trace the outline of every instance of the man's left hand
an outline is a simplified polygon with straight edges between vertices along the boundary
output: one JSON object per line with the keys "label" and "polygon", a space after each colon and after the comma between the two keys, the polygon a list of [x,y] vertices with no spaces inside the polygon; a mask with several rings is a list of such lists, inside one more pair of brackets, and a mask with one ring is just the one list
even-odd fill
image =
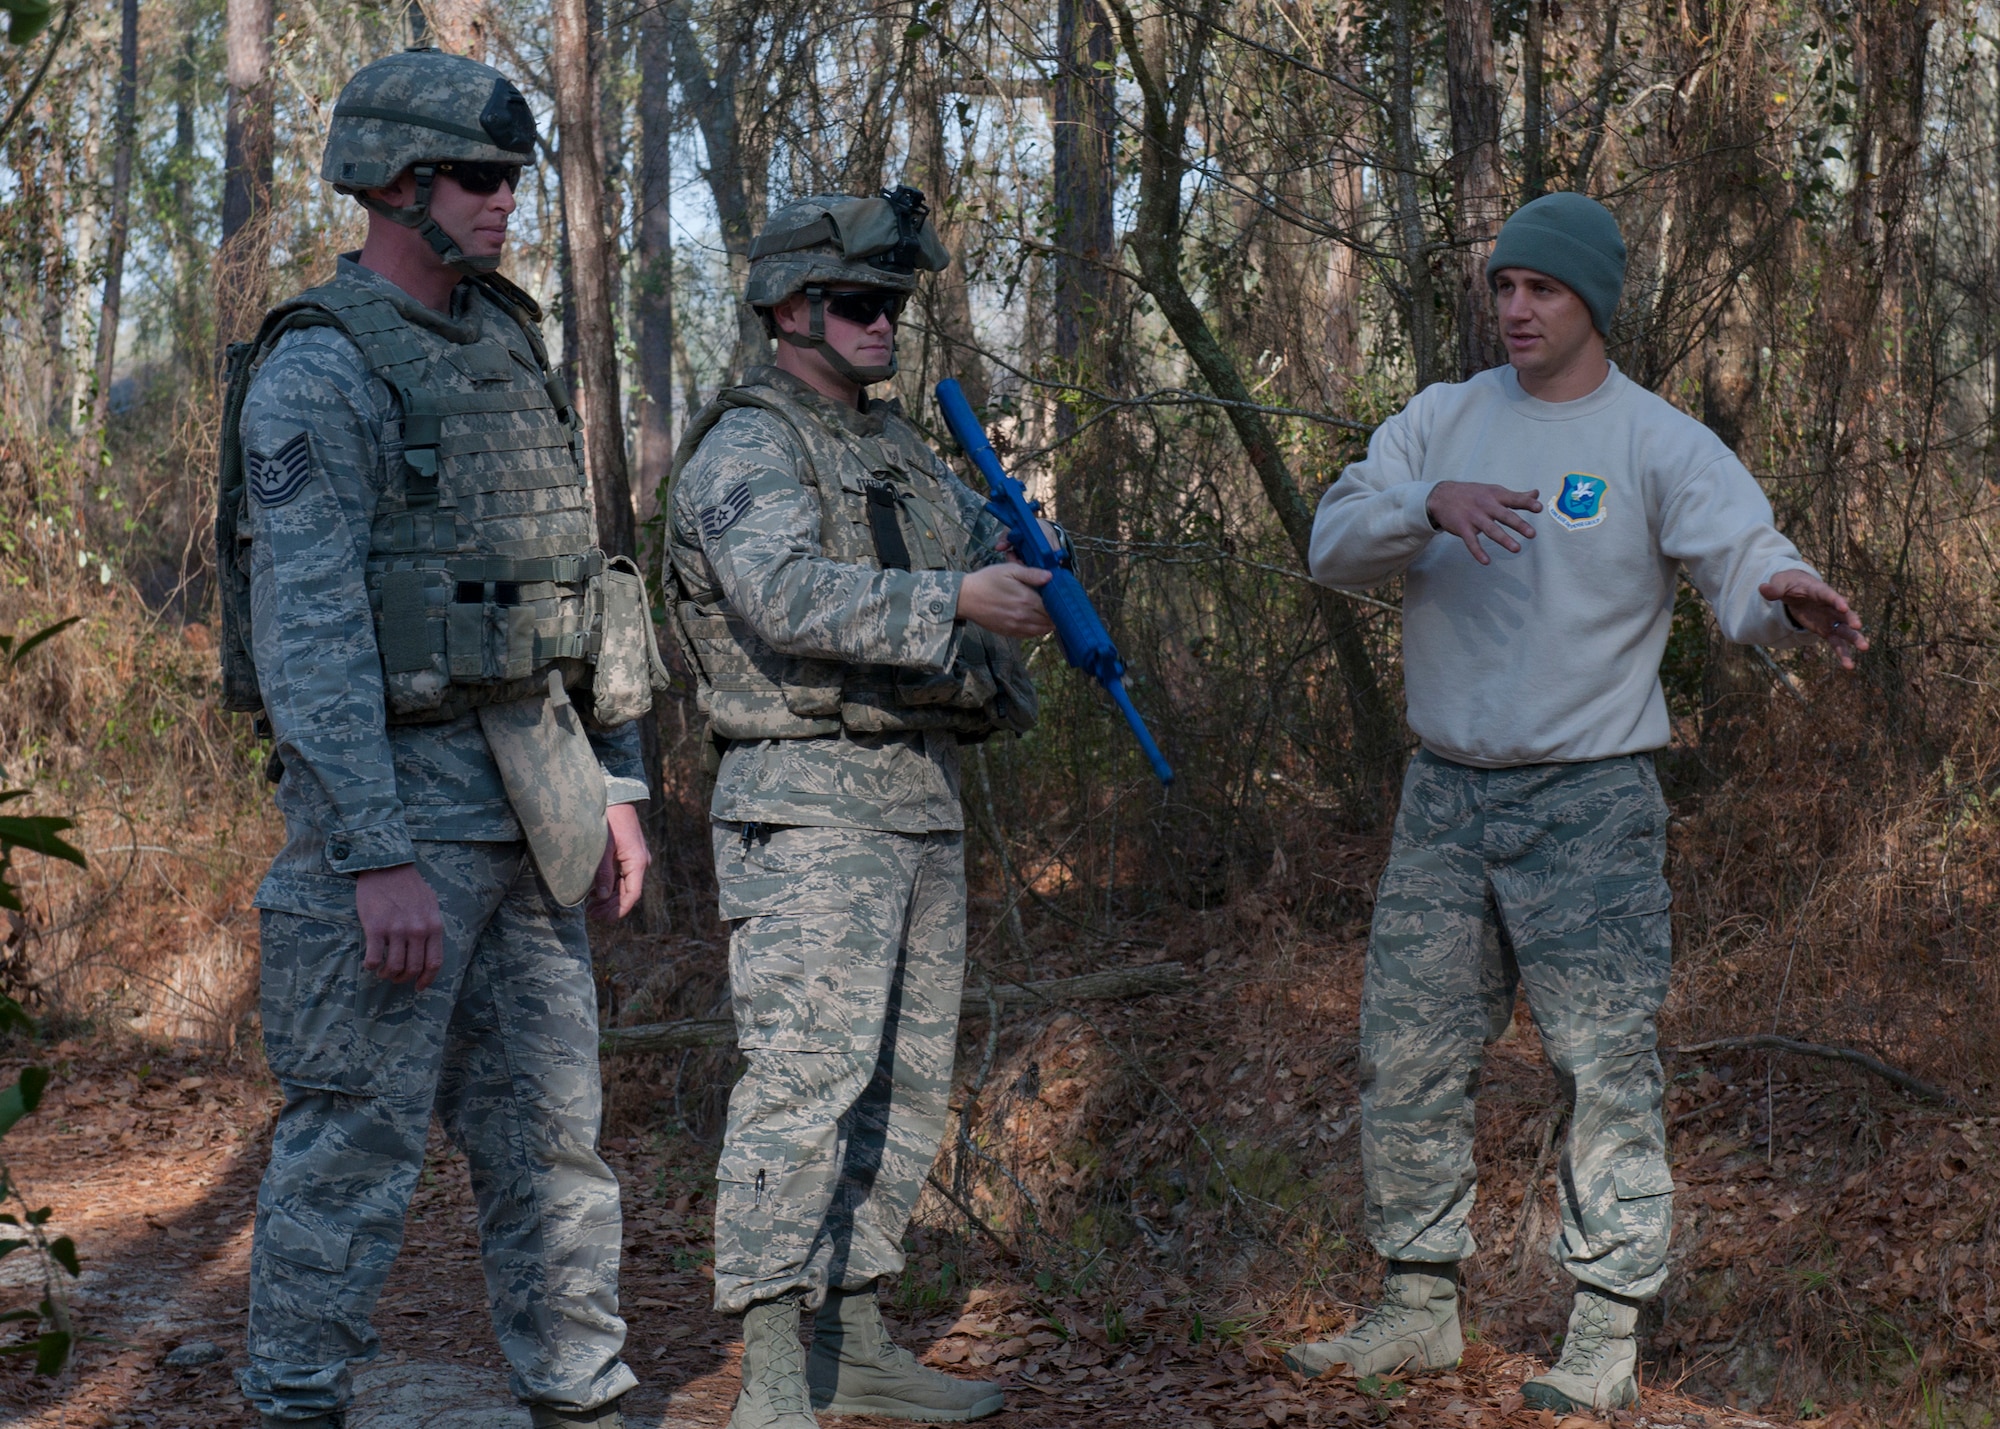
{"label": "man's left hand", "polygon": [[[1051,548],[1059,554],[1066,550],[1066,538],[1062,528],[1045,518],[1037,517],[1038,521],[1045,539]],[[997,539],[997,549],[1006,560],[1015,564],[1026,564],[1014,547],[1011,530],[1003,528]]]}
{"label": "man's left hand", "polygon": [[1870,648],[1859,620],[1844,597],[1819,578],[1804,570],[1794,569],[1781,572],[1758,588],[1764,599],[1783,603],[1794,622],[1825,640],[1844,669],[1854,669],[1854,655]]}
{"label": "man's left hand", "polygon": [[650,857],[636,807],[629,803],[613,804],[607,811],[608,841],[591,890],[588,912],[590,917],[603,921],[616,921],[626,916],[639,902]]}

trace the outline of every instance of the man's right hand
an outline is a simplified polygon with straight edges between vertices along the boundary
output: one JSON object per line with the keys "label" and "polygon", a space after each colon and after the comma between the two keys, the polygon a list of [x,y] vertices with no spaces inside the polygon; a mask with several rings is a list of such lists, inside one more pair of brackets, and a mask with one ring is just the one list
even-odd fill
{"label": "man's right hand", "polygon": [[1049,634],[1054,628],[1038,590],[1053,577],[1049,571],[1010,562],[986,566],[963,577],[955,615],[1003,637],[1027,638]]}
{"label": "man's right hand", "polygon": [[443,958],[443,925],[438,898],[413,863],[361,872],[356,879],[356,903],[365,941],[364,968],[394,983],[413,982],[419,992],[430,985],[441,970]]}
{"label": "man's right hand", "polygon": [[1479,537],[1483,535],[1513,554],[1522,549],[1509,530],[1532,540],[1536,534],[1532,525],[1514,512],[1524,510],[1539,513],[1543,508],[1537,491],[1513,491],[1495,484],[1443,481],[1434,485],[1425,507],[1431,523],[1438,529],[1461,538],[1475,560],[1485,566],[1491,559],[1481,546]]}

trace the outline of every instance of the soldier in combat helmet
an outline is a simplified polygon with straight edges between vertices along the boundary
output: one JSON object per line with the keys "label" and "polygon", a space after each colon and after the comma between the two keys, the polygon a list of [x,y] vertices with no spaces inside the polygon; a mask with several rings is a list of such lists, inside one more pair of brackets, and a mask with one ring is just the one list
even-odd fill
{"label": "soldier in combat helmet", "polygon": [[[738,1042],[748,1066],[732,1093],[717,1182],[716,1308],[743,1319],[742,1386],[731,1429],[812,1429],[815,1410],[937,1421],[978,1419],[1003,1407],[999,1386],[958,1380],[925,1368],[887,1338],[875,1286],[903,1268],[902,1234],[944,1133],[965,957],[960,744],[1031,724],[1036,705],[1014,641],[1051,629],[1037,590],[1047,574],[1006,560],[1001,528],[888,401],[868,399],[865,389],[894,375],[896,321],[920,274],[949,263],[913,188],[873,197],[815,196],[780,209],[754,244],[746,298],[779,346],[775,365],[754,368],[695,417],[678,453],[669,498],[668,588],[719,764],[711,811],[721,915],[732,922],[730,970]],[[810,1356],[800,1349],[801,1309],[815,1314]]]}
{"label": "soldier in combat helmet", "polygon": [[334,108],[322,176],[368,208],[367,240],[327,282],[272,310],[256,342],[233,352],[218,521],[224,596],[224,700],[268,719],[288,840],[260,888],[263,1028],[269,1064],[285,1096],[257,1206],[243,1390],[267,1428],[339,1429],[350,1394],[350,1364],[380,1351],[369,1317],[396,1253],[434,1112],[469,1162],[493,1326],[535,1427],[622,1425],[616,1403],[637,1381],[621,1359],[619,1185],[597,1152],[600,1101],[595,993],[583,915],[622,916],[636,903],[647,859],[633,804],[647,795],[632,718],[649,705],[657,661],[634,567],[597,551],[570,401],[548,364],[533,300],[495,273],[521,167],[533,161],[536,125],[520,91],[493,68],[421,48],[375,62],[352,77]]}

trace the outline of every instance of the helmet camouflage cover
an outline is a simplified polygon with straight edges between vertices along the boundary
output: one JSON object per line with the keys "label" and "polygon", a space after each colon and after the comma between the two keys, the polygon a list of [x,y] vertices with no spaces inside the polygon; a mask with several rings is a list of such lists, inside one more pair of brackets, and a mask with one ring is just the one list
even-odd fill
{"label": "helmet camouflage cover", "polygon": [[[893,347],[887,365],[855,365],[825,341],[825,298],[828,285],[861,286],[908,294],[916,289],[919,270],[941,271],[951,260],[930,222],[923,193],[902,185],[873,198],[821,194],[789,204],[773,215],[752,246],[745,300],[762,318],[767,334],[790,345],[816,350],[838,373],[862,385],[893,377],[897,369]],[[770,309],[798,292],[811,299],[806,333],[781,331]]]}
{"label": "helmet camouflage cover", "polygon": [[335,104],[321,171],[322,178],[347,194],[388,185],[405,170],[422,163],[447,161],[533,164],[537,137],[534,116],[520,90],[500,72],[476,61],[427,48],[415,48],[371,63],[354,74]]}
{"label": "helmet camouflage cover", "polygon": [[[520,90],[500,72],[471,59],[420,46],[366,65],[348,81],[335,105],[322,166],[321,177],[383,217],[419,232],[447,265],[468,275],[493,272],[500,255],[472,257],[430,217],[430,203],[436,165],[455,162],[526,165],[534,162],[537,134],[534,116]],[[368,192],[391,185],[405,170],[413,170],[417,179],[411,203],[391,205]]]}
{"label": "helmet camouflage cover", "polygon": [[950,255],[936,235],[921,191],[905,186],[869,198],[821,194],[788,204],[773,215],[753,244],[745,300],[752,308],[765,309],[810,286],[830,284],[864,285],[908,293],[915,290],[918,270],[940,271],[949,265]]}

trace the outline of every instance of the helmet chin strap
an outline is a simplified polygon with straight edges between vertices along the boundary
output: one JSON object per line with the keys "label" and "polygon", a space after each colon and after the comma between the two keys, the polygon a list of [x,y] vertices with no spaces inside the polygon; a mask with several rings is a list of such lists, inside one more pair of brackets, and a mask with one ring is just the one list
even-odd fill
{"label": "helmet chin strap", "polygon": [[413,204],[400,207],[388,204],[364,194],[356,195],[365,206],[400,225],[417,231],[429,244],[447,266],[466,276],[478,276],[496,271],[500,262],[500,254],[476,257],[465,253],[454,238],[437,224],[430,214],[431,194],[436,171],[432,165],[422,164],[413,168],[416,186]]}
{"label": "helmet chin strap", "polygon": [[852,363],[826,340],[824,317],[824,290],[815,284],[803,290],[809,301],[809,334],[803,337],[778,327],[775,332],[780,340],[794,347],[816,351],[826,363],[847,380],[862,386],[889,380],[899,371],[893,336],[889,361],[885,364],[863,366]]}

